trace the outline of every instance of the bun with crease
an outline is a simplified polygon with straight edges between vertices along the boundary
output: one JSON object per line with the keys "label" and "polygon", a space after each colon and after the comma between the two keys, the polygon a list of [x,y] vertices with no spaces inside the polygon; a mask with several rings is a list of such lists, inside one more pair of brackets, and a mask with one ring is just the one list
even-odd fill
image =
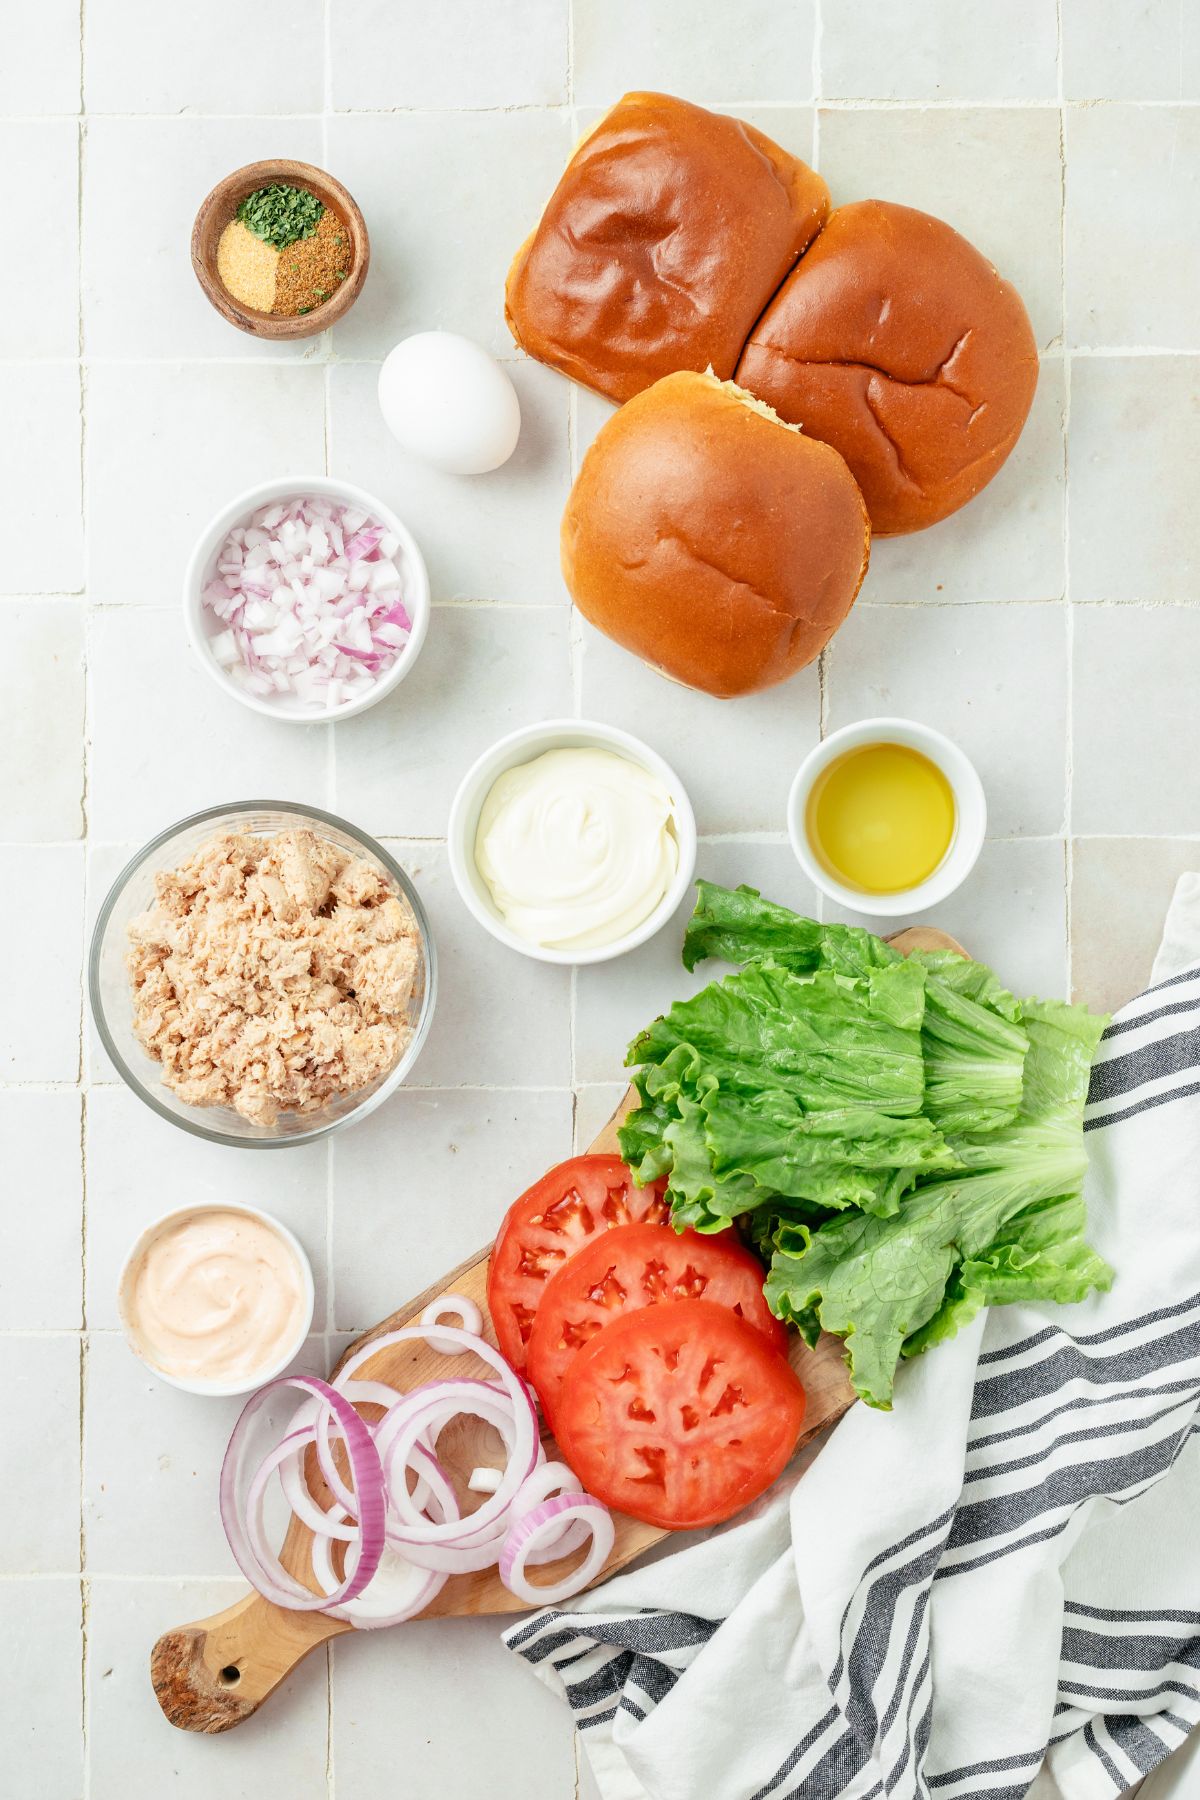
{"label": "bun with crease", "polygon": [[979,251],[949,225],[925,213],[874,199],[839,207],[754,326],[737,366],[735,379],[809,434],[838,449],[862,488],[875,534],[913,532],[944,518],[978,493],[1001,467],[1021,432],[1036,389],[1038,358],[1032,328],[1020,297]]}
{"label": "bun with crease", "polygon": [[870,531],[862,495],[840,454],[779,420],[769,407],[713,375],[682,372],[667,376],[630,401],[605,424],[585,457],[564,513],[561,544],[564,578],[577,607],[597,628],[677,681],[722,698],[745,694],[779,683],[812,661],[845,618],[867,571]]}
{"label": "bun with crease", "polygon": [[625,95],[578,145],[533,233],[517,252],[506,283],[505,314],[516,342],[530,354],[617,401],[626,400],[668,373],[686,368],[730,378],[751,326],[829,214],[829,190],[820,176],[751,126],[667,95],[636,92]]}

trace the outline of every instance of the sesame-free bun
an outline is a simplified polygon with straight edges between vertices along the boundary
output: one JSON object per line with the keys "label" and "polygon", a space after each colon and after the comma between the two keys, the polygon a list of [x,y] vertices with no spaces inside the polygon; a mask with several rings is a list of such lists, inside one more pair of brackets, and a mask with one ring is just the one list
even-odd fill
{"label": "sesame-free bun", "polygon": [[870,533],[863,497],[840,454],[783,423],[754,398],[708,374],[682,372],[664,377],[609,418],[585,456],[564,514],[561,543],[564,578],[576,605],[597,629],[678,681],[724,699],[780,683],[814,659],[848,613],[867,570]]}
{"label": "sesame-free bun", "polygon": [[688,369],[730,377],[750,328],[828,215],[829,190],[819,175],[746,123],[669,96],[635,91],[625,95],[578,145],[540,220],[514,259],[506,284],[506,317],[515,341],[530,354],[617,401],[626,400],[669,372]]}
{"label": "sesame-free bun", "polygon": [[781,415],[841,452],[863,491],[875,534],[911,533],[944,518],[978,493],[1004,463],[1026,421],[1036,385],[1038,361],[1031,325],[1020,297],[979,251],[949,225],[922,212],[874,199],[839,207],[753,328],[734,377]]}

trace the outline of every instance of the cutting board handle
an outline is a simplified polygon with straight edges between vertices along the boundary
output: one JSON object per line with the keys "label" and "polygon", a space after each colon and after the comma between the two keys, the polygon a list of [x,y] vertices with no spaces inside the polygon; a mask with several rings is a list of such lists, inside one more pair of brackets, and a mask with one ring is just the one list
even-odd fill
{"label": "cutting board handle", "polygon": [[151,1683],[167,1721],[183,1730],[213,1734],[229,1730],[251,1715],[309,1652],[350,1627],[319,1612],[292,1612],[275,1606],[254,1592],[214,1616],[172,1629],[159,1638],[151,1654]]}

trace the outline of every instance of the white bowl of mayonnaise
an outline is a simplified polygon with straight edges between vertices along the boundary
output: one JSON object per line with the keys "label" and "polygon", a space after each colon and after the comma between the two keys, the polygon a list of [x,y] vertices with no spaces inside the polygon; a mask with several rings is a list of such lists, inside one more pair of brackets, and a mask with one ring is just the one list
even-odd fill
{"label": "white bowl of mayonnaise", "polygon": [[561,719],[540,722],[507,735],[480,756],[464,776],[451,807],[447,848],[454,880],[467,908],[494,938],[529,957],[549,963],[576,965],[598,963],[625,954],[654,935],[675,912],[693,881],[696,856],[696,826],[691,806],[677,773],[652,749],[623,730],[593,722]]}
{"label": "white bowl of mayonnaise", "polygon": [[118,1308],[126,1339],[136,1355],[161,1380],[190,1393],[220,1397],[248,1394],[285,1371],[300,1352],[311,1328],[315,1296],[311,1264],[298,1239],[280,1221],[252,1206],[224,1201],[180,1207],[143,1230],[126,1259],[119,1282]]}

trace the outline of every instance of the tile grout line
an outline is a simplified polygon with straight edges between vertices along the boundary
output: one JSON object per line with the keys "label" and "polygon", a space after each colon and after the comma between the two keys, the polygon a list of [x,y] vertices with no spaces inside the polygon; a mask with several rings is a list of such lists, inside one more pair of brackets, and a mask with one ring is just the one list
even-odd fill
{"label": "tile grout line", "polygon": [[[325,1277],[326,1284],[324,1348],[328,1367],[329,1335],[333,1328],[335,1313],[333,1243],[334,1218],[334,1144],[331,1137],[325,1145],[326,1166]],[[329,167],[329,120],[332,104],[332,0],[323,0],[322,21],[323,49],[323,102],[321,120],[321,148],[323,166]],[[325,1651],[326,1717],[325,1722],[325,1779],[327,1800],[335,1800],[333,1646],[326,1644]],[[334,346],[332,330],[323,334],[327,353],[322,375],[325,474],[331,476],[333,467],[332,373]],[[337,724],[330,722],[326,759],[327,804],[331,812],[336,812],[337,752]]]}
{"label": "tile grout line", "polygon": [[[853,96],[825,95],[822,102],[828,109],[843,111],[959,111],[963,112],[1050,111],[1061,106],[1079,112],[1111,108],[1195,111],[1200,105],[1200,100],[1181,96],[1129,98],[1102,96],[1060,98],[1056,95],[1003,98],[941,98],[930,96]],[[327,109],[286,113],[207,112],[188,109],[173,112],[93,110],[88,116],[110,123],[269,123],[272,127],[295,123],[321,122]],[[561,102],[517,102],[475,107],[328,107],[328,116],[333,119],[374,118],[432,118],[564,113],[565,107]],[[700,103],[711,110],[795,110],[797,100],[740,96],[703,99]],[[0,114],[0,124],[35,125],[78,120],[83,108],[76,110]]]}
{"label": "tile grout line", "polygon": [[[570,1110],[570,1139],[573,1151],[578,1153],[579,1101],[577,1026],[578,1014],[578,965],[572,965],[568,985],[568,1034]],[[571,603],[568,621],[568,648],[573,716],[578,719],[583,717],[583,673],[584,651],[581,622],[576,608]],[[574,66],[574,0],[567,0],[566,101],[572,145],[577,141],[579,133],[578,114],[575,99]],[[575,383],[569,383],[567,414],[568,462],[572,485],[578,472],[577,463],[579,426],[578,411],[578,389]],[[576,1748],[575,1800],[579,1798],[578,1752]]]}
{"label": "tile grout line", "polygon": [[[82,361],[87,367],[110,368],[186,369],[215,367],[238,371],[247,368],[293,369],[300,368],[381,367],[384,357],[344,355],[331,346],[322,350],[314,348],[311,352],[268,356],[250,354],[228,355],[118,356],[82,352],[71,355],[50,355],[17,357],[0,355],[0,368],[45,368],[73,366]],[[1200,357],[1200,341],[1189,344],[1072,344],[1069,351],[1078,358],[1102,360],[1170,358],[1189,359]],[[1060,361],[1067,352],[1057,336],[1039,348],[1042,362]],[[504,365],[540,366],[535,359],[515,353],[496,355],[493,359]]]}
{"label": "tile grout line", "polygon": [[87,1148],[88,1130],[86,992],[87,982],[88,856],[90,833],[91,728],[93,716],[91,638],[92,603],[88,591],[89,555],[87,449],[87,406],[89,379],[85,358],[84,277],[85,164],[88,136],[85,85],[86,0],[79,0],[79,120],[77,136],[77,333],[80,415],[79,451],[80,531],[82,593],[83,701],[80,812],[82,866],[79,1043],[76,1086],[79,1094],[80,1214],[79,1263],[79,1512],[80,1728],[82,1800],[89,1800],[91,1786],[89,1669],[90,1637],[90,1585],[87,1572],[86,1472],[87,1468],[87,1390],[89,1367],[87,1288]]}
{"label": "tile grout line", "polygon": [[1060,270],[1061,340],[1063,347],[1063,409],[1062,432],[1063,477],[1063,593],[1066,670],[1063,823],[1064,851],[1063,871],[1064,897],[1065,998],[1070,1002],[1074,989],[1074,855],[1071,835],[1073,818],[1074,658],[1074,621],[1071,600],[1070,559],[1070,508],[1069,485],[1071,388],[1072,359],[1069,348],[1067,273],[1067,207],[1068,191],[1063,51],[1063,0],[1056,0],[1056,72],[1058,107],[1058,137],[1060,168]]}

